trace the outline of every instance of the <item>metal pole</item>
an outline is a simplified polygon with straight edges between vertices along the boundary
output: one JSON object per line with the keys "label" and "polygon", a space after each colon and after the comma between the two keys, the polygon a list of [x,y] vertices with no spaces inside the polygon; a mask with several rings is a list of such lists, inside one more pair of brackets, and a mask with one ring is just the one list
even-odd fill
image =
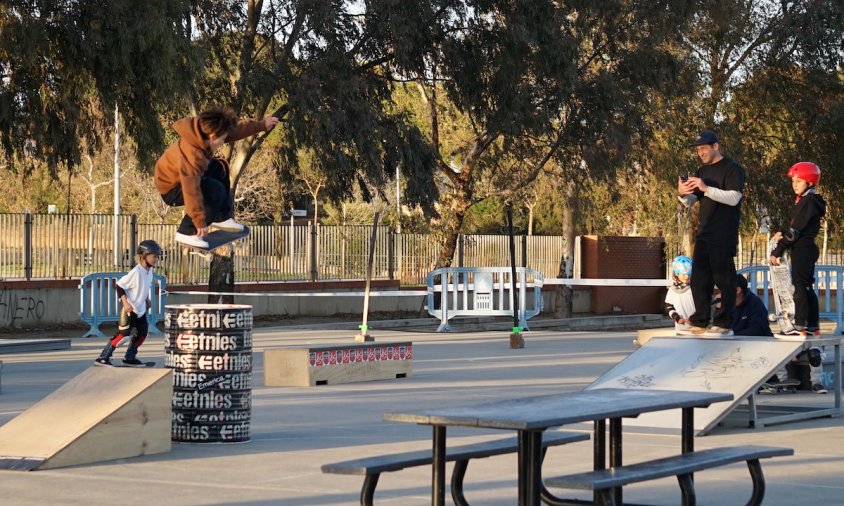
{"label": "metal pole", "polygon": [[295,243],[294,222],[294,218],[291,213],[290,220],[290,224],[288,233],[289,243],[289,257],[290,271],[291,275],[295,276],[297,274],[295,258]]}
{"label": "metal pole", "polygon": [[388,235],[388,275],[390,280],[395,280],[395,235],[392,231]]}
{"label": "metal pole", "polygon": [[114,246],[114,265],[120,268],[122,260],[121,233],[119,219],[120,213],[120,196],[121,192],[120,179],[121,175],[120,154],[119,112],[117,104],[115,105],[114,114],[114,141],[115,145],[114,156],[114,204],[113,208],[114,222]]}
{"label": "metal pole", "polygon": [[402,234],[401,214],[401,210],[400,199],[401,195],[400,190],[400,174],[399,163],[396,166],[396,196],[397,228],[397,233]]}
{"label": "metal pole", "polygon": [[137,215],[133,214],[130,217],[130,248],[135,248],[138,243],[138,230]]}
{"label": "metal pole", "polygon": [[514,332],[518,332],[519,327],[519,303],[518,290],[516,289],[517,281],[517,273],[515,247],[515,242],[513,228],[512,207],[508,206],[506,211],[508,226],[509,245],[511,266],[511,290],[513,301],[513,305],[512,309],[513,315],[513,322]]}
{"label": "metal pole", "polygon": [[27,211],[24,217],[24,272],[26,280],[30,280],[32,276],[32,215]]}
{"label": "metal pole", "polygon": [[315,220],[313,224],[309,223],[310,237],[310,246],[309,250],[310,264],[310,275],[311,281],[315,281],[318,279],[317,264],[317,243],[318,239],[317,234],[317,226]]}
{"label": "metal pole", "polygon": [[371,282],[374,259],[378,225],[380,218],[380,211],[376,211],[374,215],[373,224],[370,241],[369,254],[366,274],[362,323],[359,327],[361,331],[356,337],[356,342],[373,341],[372,337],[368,335],[368,315],[370,294]]}
{"label": "metal pole", "polygon": [[528,265],[527,260],[527,243],[528,235],[521,235],[521,243],[522,267],[526,269]]}
{"label": "metal pole", "polygon": [[446,426],[442,425],[433,425],[432,472],[432,506],[445,506],[445,470],[446,452]]}

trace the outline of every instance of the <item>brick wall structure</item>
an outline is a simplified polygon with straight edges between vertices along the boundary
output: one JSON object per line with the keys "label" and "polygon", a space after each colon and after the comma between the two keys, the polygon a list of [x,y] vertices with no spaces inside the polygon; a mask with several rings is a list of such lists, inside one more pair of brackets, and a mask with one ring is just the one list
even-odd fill
{"label": "brick wall structure", "polygon": [[[583,278],[657,279],[665,277],[665,243],[662,237],[592,236],[581,236],[581,274]],[[591,309],[593,313],[602,314],[617,312],[630,313],[661,313],[667,288],[657,287],[627,287],[593,286],[591,298]]]}

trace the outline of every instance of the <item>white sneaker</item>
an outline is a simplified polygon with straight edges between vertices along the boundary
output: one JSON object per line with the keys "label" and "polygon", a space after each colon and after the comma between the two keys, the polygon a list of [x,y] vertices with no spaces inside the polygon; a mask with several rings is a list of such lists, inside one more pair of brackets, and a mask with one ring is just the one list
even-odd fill
{"label": "white sneaker", "polygon": [[805,341],[806,337],[805,333],[797,329],[793,329],[786,332],[775,333],[773,338],[791,341]]}
{"label": "white sneaker", "polygon": [[213,223],[209,226],[212,228],[232,232],[241,232],[244,230],[244,226],[238,223],[231,218],[224,221]]}
{"label": "white sneaker", "polygon": [[209,248],[209,243],[201,238],[195,235],[187,235],[176,232],[175,237],[176,241],[189,246],[206,249]]}

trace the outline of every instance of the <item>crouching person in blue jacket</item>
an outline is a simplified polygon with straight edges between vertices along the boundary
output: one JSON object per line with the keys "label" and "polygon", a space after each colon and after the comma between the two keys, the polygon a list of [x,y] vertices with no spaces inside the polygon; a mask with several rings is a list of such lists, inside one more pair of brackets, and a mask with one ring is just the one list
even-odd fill
{"label": "crouching person in blue jacket", "polygon": [[748,289],[748,280],[742,275],[736,274],[736,307],[733,313],[732,326],[732,331],[735,336],[773,336],[768,318],[768,310],[760,298],[754,293]]}

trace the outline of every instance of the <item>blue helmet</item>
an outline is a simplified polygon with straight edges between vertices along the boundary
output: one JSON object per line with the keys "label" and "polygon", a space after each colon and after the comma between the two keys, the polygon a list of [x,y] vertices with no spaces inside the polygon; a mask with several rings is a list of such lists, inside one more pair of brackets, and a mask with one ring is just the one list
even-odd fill
{"label": "blue helmet", "polygon": [[692,259],[684,255],[682,255],[675,258],[672,263],[672,271],[674,275],[691,275],[692,271]]}

